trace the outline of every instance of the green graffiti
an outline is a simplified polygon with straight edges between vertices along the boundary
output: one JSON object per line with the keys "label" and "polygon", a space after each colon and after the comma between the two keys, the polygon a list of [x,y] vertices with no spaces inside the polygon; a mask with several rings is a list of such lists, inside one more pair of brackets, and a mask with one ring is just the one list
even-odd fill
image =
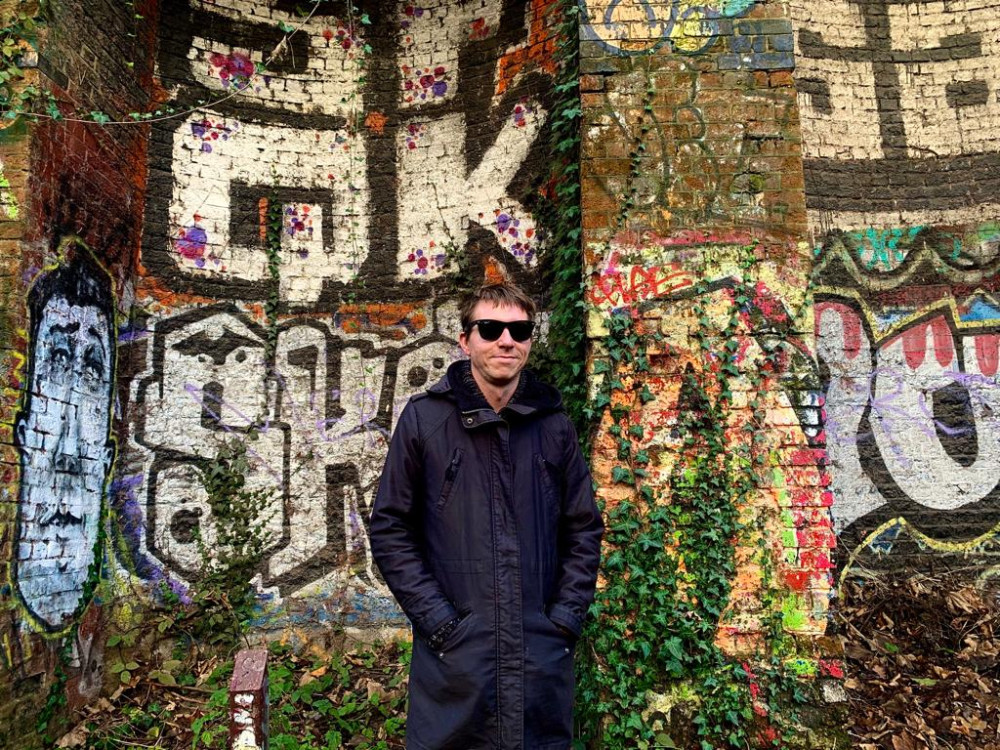
{"label": "green graffiti", "polygon": [[913,240],[924,227],[918,226],[901,228],[879,229],[871,227],[850,234],[857,241],[858,258],[868,270],[891,270],[899,266],[905,259]]}
{"label": "green graffiti", "polygon": [[16,199],[11,191],[11,186],[4,173],[2,163],[0,163],[0,215],[10,220],[17,220],[19,215],[19,207]]}

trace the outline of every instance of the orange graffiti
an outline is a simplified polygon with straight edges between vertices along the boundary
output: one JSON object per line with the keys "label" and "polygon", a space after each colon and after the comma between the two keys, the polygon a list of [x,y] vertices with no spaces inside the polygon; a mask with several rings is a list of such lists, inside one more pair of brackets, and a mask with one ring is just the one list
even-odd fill
{"label": "orange graffiti", "polygon": [[529,35],[524,44],[510,49],[499,59],[496,89],[496,95],[502,95],[517,76],[530,64],[547,73],[554,76],[556,72],[555,48],[556,44],[556,33],[554,12],[558,4],[555,0],[532,0],[530,11]]}
{"label": "orange graffiti", "polygon": [[335,317],[341,329],[347,333],[356,333],[378,329],[394,338],[403,338],[408,331],[420,331],[427,327],[428,320],[419,303],[413,304],[350,304],[341,306]]}
{"label": "orange graffiti", "polygon": [[383,113],[376,111],[371,111],[366,117],[364,121],[365,126],[377,135],[382,135],[388,119]]}

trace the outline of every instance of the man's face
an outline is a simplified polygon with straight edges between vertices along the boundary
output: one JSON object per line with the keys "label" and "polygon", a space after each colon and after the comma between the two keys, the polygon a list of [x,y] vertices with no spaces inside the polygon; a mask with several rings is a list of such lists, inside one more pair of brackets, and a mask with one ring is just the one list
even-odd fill
{"label": "man's face", "polygon": [[27,409],[17,420],[16,429],[22,469],[18,523],[17,584],[22,596],[33,613],[52,628],[61,627],[77,608],[94,554],[104,486],[115,453],[109,437],[113,356],[109,348],[109,322],[98,308],[71,305],[63,298],[53,297],[43,310],[32,352],[34,366]]}
{"label": "man's face", "polygon": [[[506,328],[497,340],[490,342],[483,339],[477,327],[473,327],[468,333],[464,332],[460,335],[459,342],[464,352],[470,357],[472,369],[477,381],[501,388],[516,380],[527,362],[531,347],[531,339],[521,342],[515,342]],[[520,307],[512,306],[498,306],[493,303],[482,301],[475,306],[471,317],[473,321],[487,319],[509,322],[529,320],[528,314]]]}

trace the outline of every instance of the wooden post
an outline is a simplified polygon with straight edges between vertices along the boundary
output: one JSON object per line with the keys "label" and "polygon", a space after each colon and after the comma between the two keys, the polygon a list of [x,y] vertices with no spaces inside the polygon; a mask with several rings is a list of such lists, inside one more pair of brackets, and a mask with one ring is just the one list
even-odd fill
{"label": "wooden post", "polygon": [[267,653],[265,649],[245,650],[238,652],[229,689],[229,750],[268,750],[268,700]]}

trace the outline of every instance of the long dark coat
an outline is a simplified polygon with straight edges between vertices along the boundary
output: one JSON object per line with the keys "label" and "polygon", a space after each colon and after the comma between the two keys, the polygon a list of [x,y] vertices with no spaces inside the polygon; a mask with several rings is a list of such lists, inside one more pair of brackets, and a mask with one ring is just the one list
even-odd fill
{"label": "long dark coat", "polygon": [[[468,360],[452,364],[444,380],[410,400],[399,419],[377,493],[370,525],[372,551],[380,570],[415,631],[410,677],[407,747],[412,750],[567,750],[572,742],[573,650],[594,592],[603,525],[593,499],[591,478],[557,391],[524,371],[517,392],[499,415],[490,408],[472,378]],[[434,652],[425,640],[458,615],[464,618],[439,649]]]}

